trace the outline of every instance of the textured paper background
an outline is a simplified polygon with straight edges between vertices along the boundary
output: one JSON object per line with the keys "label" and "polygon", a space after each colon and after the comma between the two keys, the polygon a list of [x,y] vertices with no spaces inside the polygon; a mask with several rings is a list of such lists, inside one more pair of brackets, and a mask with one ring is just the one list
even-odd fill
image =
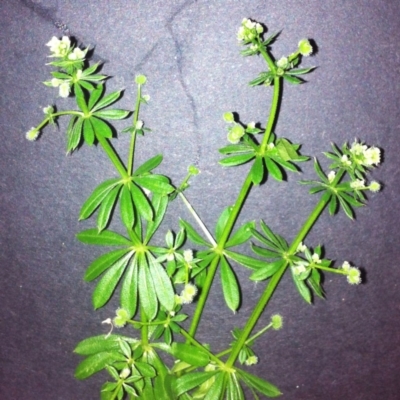
{"label": "textured paper background", "polygon": [[[324,214],[306,241],[309,245],[326,244],[326,256],[339,261],[348,260],[364,269],[364,284],[353,288],[340,276],[325,277],[326,301],[317,300],[313,306],[306,305],[297,295],[289,276],[285,276],[259,326],[267,323],[272,313],[280,312],[285,320],[284,330],[266,334],[254,347],[262,363],[252,369],[281,388],[285,399],[312,400],[359,400],[398,400],[400,359],[399,230],[399,118],[400,4],[396,1],[210,1],[2,0],[0,4],[1,125],[0,168],[0,305],[0,399],[97,399],[103,375],[81,382],[74,381],[73,372],[80,358],[71,353],[78,341],[106,331],[101,321],[112,315],[116,301],[94,313],[90,302],[94,285],[82,282],[85,267],[102,252],[76,242],[74,233],[93,225],[93,221],[77,223],[79,207],[99,182],[117,175],[101,149],[85,147],[65,158],[64,120],[60,120],[60,131],[47,127],[37,143],[26,142],[24,133],[42,119],[42,107],[55,102],[62,108],[74,102],[57,98],[57,93],[40,83],[50,78],[46,44],[52,36],[72,35],[81,43],[95,47],[94,60],[105,62],[103,72],[115,76],[108,83],[108,90],[126,88],[121,107],[132,108],[135,96],[133,80],[136,73],[145,73],[149,79],[144,91],[151,95],[151,102],[143,111],[143,119],[153,132],[139,141],[139,161],[164,151],[165,157],[159,171],[172,177],[176,183],[182,179],[189,164],[195,163],[202,171],[186,195],[211,229],[223,208],[234,201],[248,166],[233,170],[219,168],[217,148],[226,145],[226,128],[221,116],[226,111],[237,111],[244,122],[259,121],[264,125],[272,92],[265,88],[249,88],[247,83],[265,68],[260,58],[241,58],[235,35],[243,17],[250,17],[266,24],[270,32],[283,31],[273,48],[276,56],[289,54],[303,37],[315,39],[319,52],[304,64],[319,66],[304,86],[286,86],[276,133],[303,144],[303,154],[318,155],[328,150],[332,141],[339,144],[359,138],[384,149],[384,163],[372,176],[386,185],[382,193],[370,196],[370,204],[358,212],[354,223],[341,214],[334,218]],[[287,183],[270,182],[252,192],[240,221],[264,219],[275,231],[291,240],[318,199],[307,195],[307,188],[297,185],[298,176],[290,175]],[[254,284],[246,280],[249,272],[236,268],[243,290],[243,306],[235,316],[225,311],[217,277],[199,332],[199,340],[210,342],[214,350],[222,350],[229,341],[231,328],[244,325],[245,317],[262,291],[265,283]],[[162,229],[178,229],[178,216],[190,217],[181,204],[175,203]],[[125,135],[113,144],[124,153],[128,139]],[[307,163],[302,177],[313,178],[312,165]]]}

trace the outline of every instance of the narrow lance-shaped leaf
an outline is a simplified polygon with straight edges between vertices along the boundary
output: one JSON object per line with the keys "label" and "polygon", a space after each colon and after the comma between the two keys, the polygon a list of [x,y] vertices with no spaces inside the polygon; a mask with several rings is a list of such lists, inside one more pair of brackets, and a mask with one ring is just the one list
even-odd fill
{"label": "narrow lance-shaped leaf", "polygon": [[113,92],[104,97],[99,101],[97,103],[91,110],[93,112],[94,112],[101,109],[106,107],[117,101],[117,100],[121,95],[122,91],[115,91],[117,92]]}
{"label": "narrow lance-shaped leaf", "polygon": [[227,222],[231,213],[232,207],[230,206],[226,208],[225,208],[218,219],[217,223],[216,224],[215,234],[216,236],[216,240],[219,241],[225,228]]}
{"label": "narrow lance-shaped leaf", "polygon": [[173,310],[175,300],[174,295],[174,290],[171,281],[162,265],[155,261],[154,257],[150,254],[147,255],[149,268],[154,285],[155,290],[160,304],[164,306],[168,310]]}
{"label": "narrow lance-shaped leaf", "polygon": [[130,252],[125,256],[115,263],[103,276],[97,285],[93,293],[93,304],[96,310],[97,309],[103,306],[108,302],[118,283],[124,271],[129,260],[132,256],[133,252]]}
{"label": "narrow lance-shaped leaf", "polygon": [[145,256],[142,253],[139,257],[139,273],[138,277],[139,285],[139,294],[140,304],[149,320],[154,319],[157,313],[158,304],[157,303],[157,298],[153,282]]}
{"label": "narrow lance-shaped leaf", "polygon": [[93,126],[90,118],[86,118],[85,120],[84,118],[83,129],[83,134],[85,142],[90,146],[93,145],[95,138],[95,134]]}
{"label": "narrow lance-shaped leaf", "polygon": [[151,206],[150,201],[140,188],[135,184],[131,182],[130,188],[131,194],[135,207],[140,215],[145,219],[149,221],[153,220],[153,210]]}
{"label": "narrow lance-shaped leaf", "polygon": [[100,207],[97,220],[97,228],[100,233],[107,225],[109,221],[115,205],[121,186],[119,185],[115,187],[107,194]]}
{"label": "narrow lance-shaped leaf", "polygon": [[160,154],[157,155],[148,160],[136,169],[133,175],[137,176],[142,174],[145,173],[150,172],[154,169],[162,162],[163,158],[164,157]]}
{"label": "narrow lance-shaped leaf", "polygon": [[115,232],[111,231],[105,230],[99,233],[96,229],[89,229],[80,232],[76,235],[78,240],[79,240],[83,243],[93,245],[110,246],[114,246],[129,245],[132,243],[128,239],[121,235]]}
{"label": "narrow lance-shaped leaf", "polygon": [[134,316],[136,312],[137,308],[138,288],[138,265],[137,258],[138,257],[134,256],[125,274],[124,280],[122,285],[120,297],[121,308],[125,309],[128,313],[130,317]]}
{"label": "narrow lance-shaped leaf", "polygon": [[107,195],[112,188],[118,183],[119,179],[111,179],[104,182],[97,186],[89,197],[84,203],[80,211],[79,220],[87,219],[96,209]]}
{"label": "narrow lance-shaped leaf", "polygon": [[167,209],[168,205],[168,198],[165,196],[157,194],[154,194],[151,203],[154,210],[155,215],[153,219],[147,223],[147,228],[145,240],[145,243],[148,243],[156,230],[157,230],[163,219]]}
{"label": "narrow lance-shaped leaf", "polygon": [[255,389],[262,394],[268,397],[276,397],[282,394],[277,387],[267,381],[256,376],[252,374],[246,372],[242,370],[237,370],[240,377],[244,382],[248,386]]}
{"label": "narrow lance-shaped leaf", "polygon": [[210,361],[209,355],[204,351],[192,345],[184,343],[174,342],[171,347],[171,352],[175,357],[175,358],[185,362],[193,366],[202,367],[206,366]]}
{"label": "narrow lance-shaped leaf", "polygon": [[221,257],[221,283],[225,301],[228,306],[231,310],[235,312],[239,306],[240,300],[240,291],[236,277],[225,257]]}
{"label": "narrow lance-shaped leaf", "polygon": [[129,188],[129,184],[124,184],[120,193],[120,211],[121,219],[123,223],[128,229],[132,228],[135,218],[134,206],[133,203],[131,193]]}

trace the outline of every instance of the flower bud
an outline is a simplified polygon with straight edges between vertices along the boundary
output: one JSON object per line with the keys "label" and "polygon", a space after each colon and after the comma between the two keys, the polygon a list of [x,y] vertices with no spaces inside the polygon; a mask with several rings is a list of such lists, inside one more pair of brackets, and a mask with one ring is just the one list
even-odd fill
{"label": "flower bud", "polygon": [[32,127],[26,134],[26,139],[30,141],[32,141],[36,140],[39,135],[39,131],[36,128]]}
{"label": "flower bud", "polygon": [[146,83],[147,79],[145,75],[137,75],[135,78],[135,82],[140,85],[144,85]]}

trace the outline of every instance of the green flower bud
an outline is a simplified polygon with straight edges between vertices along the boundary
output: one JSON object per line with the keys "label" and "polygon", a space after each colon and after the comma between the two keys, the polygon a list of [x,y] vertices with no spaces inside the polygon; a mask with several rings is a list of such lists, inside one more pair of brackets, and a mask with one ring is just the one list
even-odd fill
{"label": "green flower bud", "polygon": [[135,78],[135,82],[138,84],[143,85],[146,83],[147,79],[145,75],[137,75]]}
{"label": "green flower bud", "polygon": [[299,42],[298,47],[300,54],[306,57],[312,54],[313,50],[312,46],[310,43],[308,39],[303,39]]}
{"label": "green flower bud", "polygon": [[283,320],[281,315],[277,314],[276,314],[271,317],[272,328],[275,330],[278,330],[282,328],[283,324]]}
{"label": "green flower bud", "polygon": [[234,117],[233,113],[229,112],[227,112],[223,114],[223,118],[225,122],[229,123],[233,123],[234,121]]}
{"label": "green flower bud", "polygon": [[230,143],[235,144],[239,142],[242,136],[243,137],[245,133],[245,132],[244,128],[241,125],[237,124],[231,128],[228,133],[227,138]]}
{"label": "green flower bud", "polygon": [[200,172],[200,170],[196,167],[192,165],[191,164],[188,168],[188,172],[192,175],[198,175]]}

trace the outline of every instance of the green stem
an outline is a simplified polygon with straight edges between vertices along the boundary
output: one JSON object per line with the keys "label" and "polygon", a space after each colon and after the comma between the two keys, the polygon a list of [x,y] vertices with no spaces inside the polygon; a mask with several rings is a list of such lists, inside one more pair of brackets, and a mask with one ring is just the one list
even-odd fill
{"label": "green stem", "polygon": [[141,330],[141,338],[142,344],[143,346],[147,346],[149,344],[148,339],[148,324],[147,326],[148,321],[144,311],[142,307],[140,309],[140,313],[142,325]]}
{"label": "green stem", "polygon": [[[207,277],[201,292],[193,317],[189,331],[189,334],[194,337],[209,293],[217,268],[219,263],[220,257],[215,257],[211,263],[208,269]],[[250,189],[251,189],[252,183],[251,177],[249,173],[242,187],[235,204],[233,207],[219,242],[218,243],[216,248],[221,253],[236,221],[242,206]]]}
{"label": "green stem", "polygon": [[268,142],[270,136],[275,123],[277,112],[278,114],[279,102],[281,95],[281,77],[274,77],[274,89],[272,102],[271,106],[270,115],[266,124],[266,129],[261,145],[260,150],[261,148],[261,154],[264,155]]}
{"label": "green stem", "polygon": [[[243,329],[241,336],[233,348],[229,358],[226,364],[228,367],[232,367],[236,360],[242,347],[246,342],[254,327],[273,294],[289,264],[287,261],[272,277]],[[296,251],[298,246],[305,238],[330,200],[321,199],[317,204],[291,244],[288,253],[293,255]],[[340,180],[341,176],[337,176],[337,182]]]}
{"label": "green stem", "polygon": [[102,147],[117,170],[124,179],[129,179],[129,176],[125,167],[117,154],[111,145],[108,140],[99,134],[96,134],[96,137]]}
{"label": "green stem", "polygon": [[127,171],[130,176],[133,172],[134,153],[136,137],[136,125],[138,121],[139,114],[141,101],[141,86],[142,85],[138,84],[138,88],[136,101],[134,114],[133,117],[133,124],[134,130],[132,133],[130,147],[128,163],[128,167]]}

